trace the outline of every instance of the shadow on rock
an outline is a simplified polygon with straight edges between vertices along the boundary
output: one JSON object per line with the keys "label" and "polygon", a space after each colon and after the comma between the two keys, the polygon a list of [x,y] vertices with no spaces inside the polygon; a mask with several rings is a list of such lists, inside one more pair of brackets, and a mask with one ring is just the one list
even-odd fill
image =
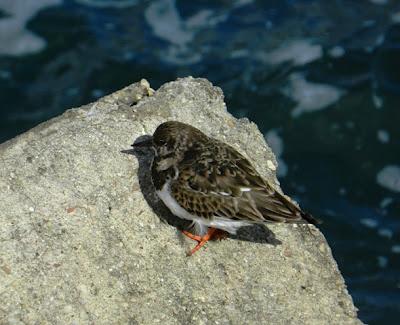
{"label": "shadow on rock", "polygon": [[[156,215],[163,221],[180,230],[189,229],[191,222],[180,218],[172,214],[169,210],[158,197],[154,190],[151,179],[151,164],[154,154],[150,148],[142,147],[138,147],[128,150],[122,150],[121,153],[130,154],[135,156],[139,163],[138,176],[140,188],[146,201]],[[255,225],[253,226],[243,227],[234,235],[229,234],[229,238],[237,240],[270,244],[275,246],[282,243],[276,238],[274,233],[266,227],[262,225]],[[135,141],[136,144],[151,139],[151,136],[146,135],[138,137]]]}
{"label": "shadow on rock", "polygon": [[[140,188],[147,203],[158,217],[163,221],[179,229],[186,229],[190,225],[190,221],[181,219],[172,214],[168,208],[163,203],[158,197],[154,190],[154,188],[151,179],[151,164],[154,154],[150,148],[142,147],[138,147],[128,150],[121,150],[122,153],[134,155],[137,159],[139,163],[138,176]],[[136,144],[151,139],[151,137],[147,135],[138,137],[135,141]]]}
{"label": "shadow on rock", "polygon": [[264,243],[269,244],[274,246],[279,245],[283,242],[277,239],[274,233],[264,225],[257,224],[252,226],[243,227],[239,229],[236,235],[229,235],[230,238],[239,240],[260,243]]}

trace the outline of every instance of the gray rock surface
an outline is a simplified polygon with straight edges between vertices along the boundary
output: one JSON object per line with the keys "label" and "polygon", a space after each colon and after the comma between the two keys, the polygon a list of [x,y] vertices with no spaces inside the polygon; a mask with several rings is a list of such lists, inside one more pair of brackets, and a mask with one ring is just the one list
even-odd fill
{"label": "gray rock surface", "polygon": [[[209,243],[191,258],[185,254],[195,243],[183,237],[174,224],[178,224],[153,193],[148,172],[151,155],[145,152],[129,155],[121,153],[138,137],[152,133],[159,124],[167,120],[178,120],[194,125],[206,133],[229,143],[251,159],[261,174],[278,184],[275,175],[276,161],[255,124],[234,118],[226,111],[222,91],[203,79],[186,78],[166,84],[154,93],[145,80],[83,107],[66,111],[63,115],[46,122],[0,146],[0,324],[307,324],[360,324],[353,303],[323,235],[314,226],[269,225],[276,237],[262,228],[248,229],[236,238]],[[279,241],[280,245],[270,244]]]}

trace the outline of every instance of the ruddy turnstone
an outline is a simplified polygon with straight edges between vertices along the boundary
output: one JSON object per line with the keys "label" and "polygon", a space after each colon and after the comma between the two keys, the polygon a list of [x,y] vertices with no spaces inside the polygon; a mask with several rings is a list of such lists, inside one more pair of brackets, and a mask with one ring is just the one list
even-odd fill
{"label": "ruddy turnstone", "polygon": [[152,147],[155,154],[151,169],[152,181],[159,197],[175,216],[192,221],[191,226],[195,233],[183,230],[184,234],[199,243],[187,254],[192,255],[210,239],[223,237],[228,233],[235,234],[240,227],[261,223],[274,222],[307,223],[318,223],[312,216],[304,212],[287,197],[275,189],[267,180],[263,179],[247,159],[232,147],[216,139],[209,137],[195,127],[176,121],[168,121],[158,126],[151,139],[133,144],[133,147]]}

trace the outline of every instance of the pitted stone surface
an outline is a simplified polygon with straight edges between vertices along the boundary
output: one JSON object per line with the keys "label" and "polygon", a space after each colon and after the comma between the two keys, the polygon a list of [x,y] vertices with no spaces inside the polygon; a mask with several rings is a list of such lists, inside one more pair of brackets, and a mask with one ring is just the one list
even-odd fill
{"label": "pitted stone surface", "polygon": [[155,196],[148,178],[149,152],[137,156],[120,153],[138,137],[151,134],[158,125],[167,120],[177,120],[191,124],[208,134],[229,143],[248,157],[263,175],[278,186],[275,174],[276,160],[254,123],[234,118],[226,111],[222,91],[205,80],[188,77],[166,84],[154,93],[145,80],[79,109],[72,109],[0,146],[0,324],[295,324],[360,324],[353,303],[323,235],[314,227],[295,227],[291,225],[269,225],[281,244],[274,246],[259,240],[252,240],[252,231],[247,240],[233,239],[208,243],[206,247],[188,259],[185,254],[193,243],[184,238],[175,227],[163,221],[168,212]]}

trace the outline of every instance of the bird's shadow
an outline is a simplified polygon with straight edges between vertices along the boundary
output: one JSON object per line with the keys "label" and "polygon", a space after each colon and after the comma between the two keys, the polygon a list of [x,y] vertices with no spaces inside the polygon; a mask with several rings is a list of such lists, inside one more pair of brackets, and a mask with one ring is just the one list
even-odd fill
{"label": "bird's shadow", "polygon": [[[189,229],[191,222],[180,218],[172,214],[170,211],[158,197],[154,189],[151,179],[151,163],[154,156],[153,150],[149,148],[139,147],[127,150],[122,150],[121,153],[133,155],[137,158],[139,164],[138,173],[139,185],[144,197],[146,201],[153,211],[161,220],[178,229],[180,235],[182,230]],[[231,238],[237,240],[268,244],[276,246],[282,243],[278,240],[273,232],[265,226],[261,225],[255,225],[253,226],[243,227],[239,229],[236,235],[229,234],[228,238]],[[139,143],[150,139],[152,136],[145,135],[137,138],[134,143]],[[180,237],[183,242],[183,234]]]}

